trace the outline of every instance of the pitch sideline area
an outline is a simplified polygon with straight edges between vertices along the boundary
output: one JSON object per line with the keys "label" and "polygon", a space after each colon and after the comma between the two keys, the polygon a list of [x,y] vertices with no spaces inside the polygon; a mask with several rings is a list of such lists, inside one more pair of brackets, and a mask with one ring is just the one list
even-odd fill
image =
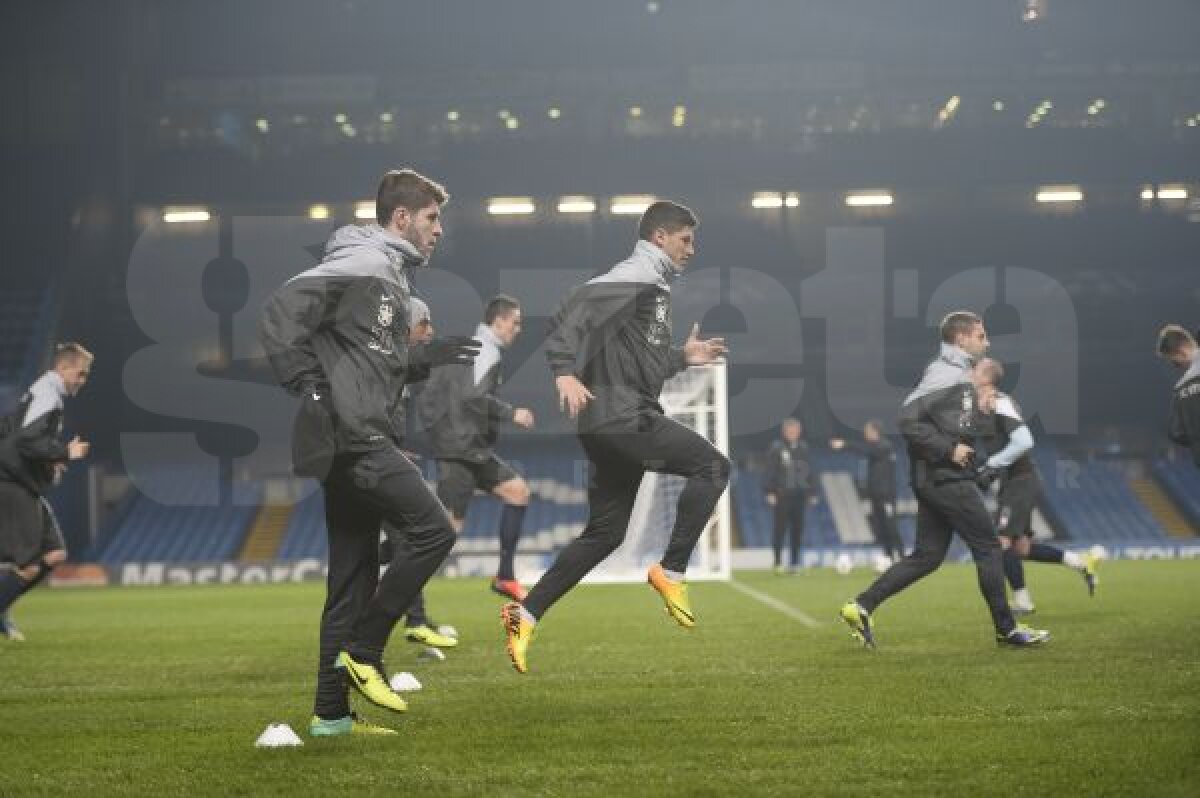
{"label": "pitch sideline area", "polygon": [[[668,622],[655,595],[644,585],[586,586],[568,596],[546,619],[531,650],[531,674],[520,678],[506,665],[495,602],[481,580],[436,581],[427,594],[434,618],[457,625],[465,643],[443,663],[419,664],[414,647],[397,639],[388,651],[391,669],[413,671],[426,685],[404,717],[368,710],[369,718],[401,729],[401,737],[312,741],[305,733],[311,698],[320,585],[42,590],[23,601],[15,618],[30,638],[24,645],[0,641],[0,795],[312,795],[325,793],[455,795],[975,794],[1194,795],[1200,787],[1200,561],[1140,562],[1105,563],[1099,598],[1089,599],[1078,575],[1064,568],[1029,566],[1028,576],[1039,606],[1036,622],[1054,632],[1054,643],[1040,651],[997,650],[970,566],[949,566],[890,602],[876,614],[879,651],[856,648],[835,615],[838,606],[875,576],[864,568],[842,577],[827,569],[792,577],[741,571],[736,579],[758,597],[721,582],[692,586],[701,626],[689,633]],[[252,741],[271,722],[288,722],[307,739],[302,749],[259,750]],[[800,623],[762,596],[819,623]]]}

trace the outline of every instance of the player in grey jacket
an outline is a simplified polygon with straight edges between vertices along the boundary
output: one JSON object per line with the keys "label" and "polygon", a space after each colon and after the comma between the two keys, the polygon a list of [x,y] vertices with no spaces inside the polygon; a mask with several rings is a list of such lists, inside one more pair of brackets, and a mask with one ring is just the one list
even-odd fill
{"label": "player in grey jacket", "polygon": [[1200,350],[1195,339],[1183,326],[1173,324],[1165,326],[1159,333],[1157,350],[1159,355],[1184,373],[1173,388],[1167,434],[1170,440],[1188,450],[1196,466],[1200,468]]}
{"label": "player in grey jacket", "polygon": [[69,462],[85,458],[90,445],[76,436],[69,441],[63,440],[63,414],[65,399],[76,395],[88,380],[94,359],[91,353],[78,343],[64,343],[57,347],[52,367],[33,383],[19,403],[16,414],[7,419],[0,444],[0,637],[21,642],[25,638],[8,617],[8,610],[23,595],[47,577],[52,570],[67,558],[66,546],[54,514],[44,495],[61,477]]}
{"label": "player in grey jacket", "polygon": [[521,307],[515,298],[501,294],[489,300],[475,335],[482,345],[473,365],[439,368],[423,388],[417,403],[423,427],[427,430],[432,453],[438,462],[438,495],[450,513],[457,532],[461,532],[470,501],[476,489],[495,495],[503,504],[498,531],[500,554],[497,572],[491,583],[491,591],[516,601],[524,600],[526,592],[515,576],[514,561],[525,513],[530,499],[530,488],[519,473],[495,453],[500,424],[508,421],[529,429],[535,424],[532,410],[516,407],[495,396],[501,382],[502,352],[512,345],[521,332],[523,321]]}
{"label": "player in grey jacket", "polygon": [[[259,330],[264,348],[281,385],[304,398],[295,427],[293,448],[297,473],[322,479],[329,544],[327,596],[322,617],[315,710],[309,731],[315,736],[388,731],[356,718],[350,711],[347,681],[369,701],[397,712],[407,708],[402,698],[388,687],[382,655],[394,626],[452,548],[456,536],[444,509],[400,447],[394,422],[406,383],[423,378],[431,367],[470,362],[478,348],[473,339],[435,339],[427,344],[409,345],[411,272],[430,257],[441,235],[440,210],[448,195],[441,186],[411,170],[386,173],[380,184],[376,204],[378,226],[342,228],[333,235],[322,263],[287,282],[265,303]],[[403,535],[405,556],[394,559],[383,575],[379,575],[379,531],[384,522]]]}
{"label": "player in grey jacket", "polygon": [[700,340],[697,324],[682,347],[672,346],[670,281],[685,268],[694,251],[696,217],[687,207],[663,200],[649,205],[639,222],[637,243],[631,257],[571,292],[555,315],[546,351],[562,407],[579,422],[579,437],[592,469],[588,488],[589,518],[581,536],[567,546],[522,602],[506,604],[502,612],[510,658],[517,672],[527,672],[526,654],[537,619],[623,542],[643,474],[649,470],[685,477],[670,538],[661,562],[651,567],[647,580],[658,592],[670,617],[686,628],[695,624],[684,579],[689,559],[729,479],[729,459],[702,436],[665,415],[658,401],[665,379],[688,366],[712,363],[727,351],[722,339]]}
{"label": "player in grey jacket", "polygon": [[899,414],[899,427],[908,445],[912,485],[918,504],[916,540],[913,553],[888,568],[868,589],[842,607],[841,616],[865,645],[875,646],[870,614],[888,598],[939,568],[955,532],[964,540],[975,560],[980,590],[991,614],[998,643],[1021,646],[1036,645],[1049,639],[1048,632],[1017,626],[1006,600],[1001,546],[977,483],[974,458],[976,434],[976,394],[971,372],[974,362],[985,354],[989,343],[981,318],[974,313],[959,311],[950,314],[942,321],[940,354],[928,365],[917,387],[906,397]]}

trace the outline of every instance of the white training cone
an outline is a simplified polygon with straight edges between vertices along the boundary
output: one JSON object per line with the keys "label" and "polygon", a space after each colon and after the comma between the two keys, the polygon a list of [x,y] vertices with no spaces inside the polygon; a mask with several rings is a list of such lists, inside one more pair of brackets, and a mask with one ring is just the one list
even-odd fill
{"label": "white training cone", "polygon": [[398,672],[393,675],[390,684],[391,688],[397,692],[410,692],[422,690],[422,685],[418,679],[411,673],[407,672]]}
{"label": "white training cone", "polygon": [[291,727],[286,724],[269,724],[255,742],[255,747],[266,747],[270,748],[300,746],[303,742]]}

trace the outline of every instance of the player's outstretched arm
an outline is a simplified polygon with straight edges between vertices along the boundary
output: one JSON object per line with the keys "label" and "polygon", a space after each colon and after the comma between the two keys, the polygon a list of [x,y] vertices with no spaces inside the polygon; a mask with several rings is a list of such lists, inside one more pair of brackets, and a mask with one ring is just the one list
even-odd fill
{"label": "player's outstretched arm", "polygon": [[684,362],[688,365],[706,365],[716,361],[728,352],[725,339],[720,337],[707,339],[700,339],[700,323],[695,323],[683,347]]}

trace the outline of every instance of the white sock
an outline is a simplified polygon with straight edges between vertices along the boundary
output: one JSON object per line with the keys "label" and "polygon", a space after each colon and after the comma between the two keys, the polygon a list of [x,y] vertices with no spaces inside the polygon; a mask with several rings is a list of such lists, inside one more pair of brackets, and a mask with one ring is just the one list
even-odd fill
{"label": "white sock", "polygon": [[1021,588],[1013,592],[1013,603],[1018,606],[1023,607],[1033,607],[1033,601],[1027,588]]}
{"label": "white sock", "polygon": [[672,581],[677,583],[685,581],[685,574],[681,572],[664,569],[663,572],[665,576]]}
{"label": "white sock", "polygon": [[1064,551],[1063,564],[1067,566],[1081,571],[1085,566],[1083,558],[1075,552],[1071,551]]}
{"label": "white sock", "polygon": [[536,624],[538,619],[533,616],[523,605],[519,609],[520,614],[522,618],[527,621],[531,624]]}

